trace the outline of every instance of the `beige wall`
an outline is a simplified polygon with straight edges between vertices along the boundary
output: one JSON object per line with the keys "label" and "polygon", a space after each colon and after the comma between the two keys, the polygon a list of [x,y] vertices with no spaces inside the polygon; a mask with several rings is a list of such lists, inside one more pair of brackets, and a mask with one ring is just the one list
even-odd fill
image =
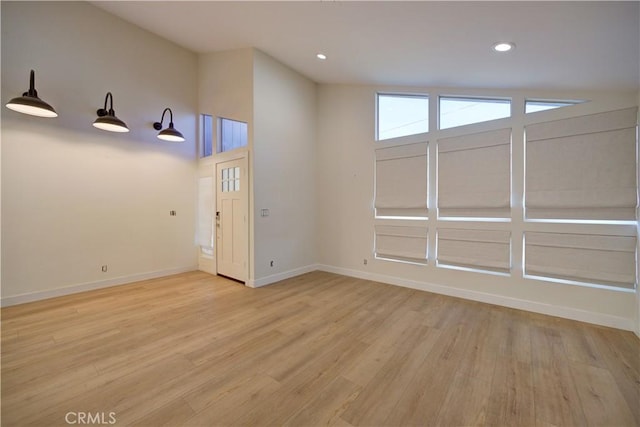
{"label": "beige wall", "polygon": [[232,50],[198,55],[198,81],[197,79],[199,113],[217,116],[245,122],[251,122],[253,118],[253,48]]}
{"label": "beige wall", "polygon": [[[53,105],[60,115],[55,119],[34,118],[2,108],[2,300],[6,304],[192,269],[197,265],[194,241],[196,164],[195,159],[197,93],[196,89],[197,61],[196,55],[109,14],[87,3],[73,2],[2,2],[2,104],[26,90],[30,68],[36,69],[36,87],[41,97]],[[91,127],[108,91],[112,92],[116,114],[129,125],[131,133],[119,134],[101,131]],[[185,135],[187,143],[175,144],[159,141],[151,124],[159,119],[165,106],[173,109],[175,127]],[[169,216],[169,210],[177,210],[177,217]],[[101,265],[109,265],[106,274],[101,271]]]}
{"label": "beige wall", "polygon": [[[315,182],[316,116],[316,84],[260,51],[254,50],[254,102],[253,161],[254,205],[252,214],[254,219],[255,285],[271,282],[283,275],[287,276],[312,267],[315,262],[315,209],[316,205]],[[269,209],[269,217],[260,217],[260,209]]]}

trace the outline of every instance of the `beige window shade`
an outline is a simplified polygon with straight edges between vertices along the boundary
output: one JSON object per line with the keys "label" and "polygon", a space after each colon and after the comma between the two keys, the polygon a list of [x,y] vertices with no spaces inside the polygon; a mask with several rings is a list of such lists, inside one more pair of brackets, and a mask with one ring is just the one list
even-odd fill
{"label": "beige window shade", "polygon": [[198,181],[198,218],[197,241],[200,246],[204,248],[213,248],[213,192],[214,190],[213,177],[200,177]]}
{"label": "beige window shade", "polygon": [[376,150],[376,186],[375,207],[377,216],[388,216],[427,217],[427,143],[422,143],[394,147]]}
{"label": "beige window shade", "polygon": [[427,255],[427,237],[428,231],[427,227],[408,226],[375,225],[375,242],[376,256],[383,258],[387,258],[403,260],[415,262],[426,263]]}
{"label": "beige window shade", "polygon": [[525,237],[525,275],[562,279],[589,283],[610,285],[626,288],[633,288],[635,284],[635,258],[636,238],[631,236],[591,235],[532,232],[526,232]]}
{"label": "beige window shade", "polygon": [[510,217],[510,173],[511,129],[503,129],[494,131],[479,133],[438,140],[438,197],[439,217],[479,217],[502,218]]}
{"label": "beige window shade", "polygon": [[527,218],[540,219],[616,220],[636,220],[635,210],[637,203],[636,168],[636,130],[637,108],[628,109],[526,126],[526,183],[525,204]]}
{"label": "beige window shade", "polygon": [[489,271],[509,273],[510,269],[510,231],[483,230],[449,229],[439,229],[437,239],[437,263],[443,265],[457,266]]}

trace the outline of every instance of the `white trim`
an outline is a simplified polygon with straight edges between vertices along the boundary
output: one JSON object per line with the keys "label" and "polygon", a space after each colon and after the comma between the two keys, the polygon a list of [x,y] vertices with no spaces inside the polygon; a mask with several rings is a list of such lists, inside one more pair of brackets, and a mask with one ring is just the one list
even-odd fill
{"label": "white trim", "polygon": [[554,305],[485,293],[425,282],[422,282],[344,268],[325,265],[317,265],[319,270],[367,280],[375,281],[408,288],[441,294],[459,298],[487,303],[532,312],[573,320],[630,331],[634,331],[635,327],[633,320],[627,318]]}
{"label": "white trim", "polygon": [[312,264],[306,266],[272,275],[257,279],[248,280],[246,283],[247,287],[256,288],[264,286],[297,276],[318,270],[320,269],[320,266],[316,264]]}
{"label": "white trim", "polygon": [[31,302],[63,296],[82,292],[126,284],[144,280],[152,279],[199,270],[196,265],[186,267],[148,272],[126,276],[68,286],[60,288],[43,291],[39,291],[1,298],[0,302],[0,306],[4,307]]}
{"label": "white trim", "polygon": [[212,256],[211,258],[200,255],[198,259],[198,270],[214,275],[217,275],[216,266],[216,259]]}
{"label": "white trim", "polygon": [[247,147],[240,147],[240,148],[225,152],[220,153],[216,153],[211,157],[213,162],[214,168],[216,164],[239,159],[248,158],[249,156],[249,151]]}

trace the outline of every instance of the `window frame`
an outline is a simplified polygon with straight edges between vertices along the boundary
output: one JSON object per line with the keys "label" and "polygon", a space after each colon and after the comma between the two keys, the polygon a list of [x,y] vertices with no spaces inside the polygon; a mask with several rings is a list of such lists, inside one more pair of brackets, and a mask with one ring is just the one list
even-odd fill
{"label": "window frame", "polygon": [[[628,280],[612,283],[599,278],[574,280],[556,277],[552,274],[538,274],[525,264],[530,256],[524,235],[531,232],[588,235],[623,235],[640,239],[636,226],[637,221],[550,218],[546,219],[531,218],[527,213],[527,199],[528,127],[546,122],[579,118],[596,114],[603,114],[637,105],[635,100],[626,101],[610,106],[608,99],[601,106],[598,99],[575,98],[571,99],[534,98],[520,91],[492,90],[484,93],[472,89],[466,92],[448,88],[445,92],[435,88],[418,93],[383,90],[372,90],[375,97],[375,137],[370,146],[374,154],[374,166],[372,258],[381,262],[414,265],[431,271],[441,269],[457,270],[465,274],[483,274],[516,281],[521,284],[540,282],[551,284],[576,285],[582,288],[592,288],[625,293],[638,292],[637,272],[634,284]],[[474,134],[498,131],[503,128],[510,128],[512,133],[509,154],[509,195],[510,215],[506,217],[462,216],[441,216],[439,146],[441,140],[453,139]],[[422,143],[427,143],[427,214],[419,217],[390,214],[381,215],[378,205],[378,152]],[[497,269],[441,259],[439,253],[442,248],[441,231],[455,228],[464,230],[511,231],[508,246],[509,262]],[[430,127],[428,132],[379,140],[379,131],[382,96],[403,97],[421,97],[429,102],[428,122]],[[399,226],[404,225],[427,226],[426,260],[390,254],[378,248],[377,228],[381,225]],[[468,101],[473,103],[485,101],[490,112],[502,117],[441,129],[441,106],[447,99]],[[536,102],[559,103],[558,107],[547,113],[541,110],[539,115],[524,112],[527,105]],[[464,112],[464,107],[473,107],[467,117],[481,118],[486,112],[472,104],[453,104],[450,117]],[[404,120],[410,122],[414,119],[396,108],[392,113],[398,111],[398,120],[386,127],[393,128]],[[406,181],[398,181],[391,193],[398,192]],[[563,106],[589,104],[565,111]],[[402,176],[405,167],[394,176]],[[399,243],[398,248],[401,253],[404,244]],[[500,260],[507,260],[503,252]],[[635,266],[636,272],[639,264],[636,259]],[[412,180],[417,176],[409,174]],[[638,149],[635,156],[637,165]],[[414,245],[405,245],[410,249]]]}

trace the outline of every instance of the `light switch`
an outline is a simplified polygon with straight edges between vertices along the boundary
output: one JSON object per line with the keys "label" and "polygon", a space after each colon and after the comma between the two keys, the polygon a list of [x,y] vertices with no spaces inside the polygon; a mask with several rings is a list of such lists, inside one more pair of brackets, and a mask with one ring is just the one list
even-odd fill
{"label": "light switch", "polygon": [[268,217],[270,213],[269,210],[270,209],[261,209],[261,217]]}

